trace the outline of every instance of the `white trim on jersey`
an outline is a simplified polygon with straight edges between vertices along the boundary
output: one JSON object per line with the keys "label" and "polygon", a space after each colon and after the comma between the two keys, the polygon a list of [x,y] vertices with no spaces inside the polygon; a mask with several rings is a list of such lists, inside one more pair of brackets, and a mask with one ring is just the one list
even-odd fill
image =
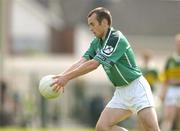
{"label": "white trim on jersey", "polygon": [[129,65],[130,65],[131,68],[132,66],[132,64],[131,64],[129,59],[126,53],[125,52],[125,56]]}
{"label": "white trim on jersey", "polygon": [[105,46],[106,45],[108,40],[109,40],[110,35],[112,31],[112,29],[111,27],[107,38],[104,45],[103,50]]}
{"label": "white trim on jersey", "polygon": [[116,65],[114,65],[117,71],[122,78],[126,83],[126,84],[130,84],[129,83],[124,77]]}
{"label": "white trim on jersey", "polygon": [[119,37],[118,38],[118,42],[117,40],[116,45],[113,51],[109,54],[102,53],[104,52],[102,51],[103,50],[106,48],[107,42],[111,33],[112,32],[110,32],[108,37],[104,46],[102,50],[101,50],[101,53],[107,56],[110,56],[115,52],[119,42],[121,38],[120,36],[123,34],[119,31],[118,30]]}
{"label": "white trim on jersey", "polygon": [[128,49],[130,48],[130,45],[129,45],[125,48]]}

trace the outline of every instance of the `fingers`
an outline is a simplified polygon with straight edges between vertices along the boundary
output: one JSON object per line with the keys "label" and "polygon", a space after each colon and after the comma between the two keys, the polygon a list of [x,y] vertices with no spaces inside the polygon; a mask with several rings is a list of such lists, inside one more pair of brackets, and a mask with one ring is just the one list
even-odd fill
{"label": "fingers", "polygon": [[61,87],[62,86],[55,86],[54,88],[53,86],[53,91],[58,92],[60,91]]}
{"label": "fingers", "polygon": [[55,79],[54,80],[54,82],[50,85],[53,89],[53,91],[58,92],[60,91],[61,88],[64,93],[64,84],[65,86],[64,82],[65,83],[63,79],[64,78],[58,75],[55,76],[51,78]]}
{"label": "fingers", "polygon": [[60,84],[59,77],[61,76],[56,76],[52,77],[52,78],[54,82],[50,85],[52,87],[56,85],[57,83],[59,85]]}
{"label": "fingers", "polygon": [[64,86],[60,85],[60,83],[58,83],[58,80],[56,81],[52,84],[51,85],[52,89],[53,87],[53,91],[58,92],[62,89],[63,93],[64,91]]}
{"label": "fingers", "polygon": [[56,77],[56,79],[50,86],[52,87],[56,85],[57,83],[58,85],[58,79]]}
{"label": "fingers", "polygon": [[57,75],[55,76],[53,76],[52,79],[56,79],[60,76]]}

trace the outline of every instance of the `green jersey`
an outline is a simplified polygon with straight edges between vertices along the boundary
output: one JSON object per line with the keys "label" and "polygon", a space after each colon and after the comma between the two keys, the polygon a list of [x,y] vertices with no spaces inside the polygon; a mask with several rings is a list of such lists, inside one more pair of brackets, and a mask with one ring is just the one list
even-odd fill
{"label": "green jersey", "polygon": [[123,34],[119,31],[114,30],[111,26],[111,28],[109,28],[105,38],[104,40],[98,38],[94,38],[94,39],[90,45],[89,49],[87,50],[83,56],[86,59],[91,60],[89,59],[94,59],[101,63],[108,77],[115,87],[118,86],[123,86],[127,85],[137,78],[142,75],[142,74],[139,67],[138,67],[136,63],[134,54],[132,49],[129,43]]}

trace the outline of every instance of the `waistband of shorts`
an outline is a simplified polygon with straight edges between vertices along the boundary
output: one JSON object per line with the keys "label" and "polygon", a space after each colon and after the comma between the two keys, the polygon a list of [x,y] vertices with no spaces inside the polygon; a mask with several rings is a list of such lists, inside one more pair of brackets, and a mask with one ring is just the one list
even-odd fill
{"label": "waistband of shorts", "polygon": [[144,76],[142,75],[140,76],[131,82],[127,85],[121,86],[116,86],[117,90],[119,88],[124,88],[134,83],[143,79],[144,79]]}

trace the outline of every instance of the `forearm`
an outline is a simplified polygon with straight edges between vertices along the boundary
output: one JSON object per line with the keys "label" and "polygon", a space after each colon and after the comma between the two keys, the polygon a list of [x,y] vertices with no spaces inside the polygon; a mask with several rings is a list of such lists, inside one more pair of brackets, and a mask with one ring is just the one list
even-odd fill
{"label": "forearm", "polygon": [[72,71],[79,67],[80,65],[87,61],[86,59],[82,58],[80,60],[76,62],[66,70],[61,74],[67,74],[67,73]]}
{"label": "forearm", "polygon": [[180,79],[178,78],[172,78],[174,79],[169,79],[168,82],[170,85],[175,85],[180,84]]}
{"label": "forearm", "polygon": [[160,95],[161,100],[163,101],[165,97],[168,87],[168,82],[167,81],[163,83],[161,88]]}
{"label": "forearm", "polygon": [[68,72],[69,73],[64,74],[67,79],[70,80],[83,75],[88,73],[96,69],[99,65],[100,64],[94,63],[94,62],[90,60],[91,61],[88,61],[84,63],[77,68],[73,70]]}

